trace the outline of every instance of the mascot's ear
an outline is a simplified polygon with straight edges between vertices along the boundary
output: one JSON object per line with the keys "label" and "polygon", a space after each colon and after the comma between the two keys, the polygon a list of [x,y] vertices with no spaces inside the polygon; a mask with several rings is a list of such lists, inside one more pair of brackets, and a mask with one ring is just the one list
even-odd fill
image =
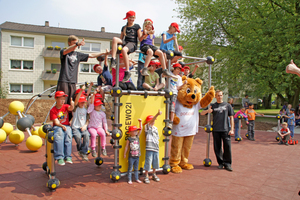
{"label": "mascot's ear", "polygon": [[182,76],[182,81],[184,81],[188,78],[186,76]]}
{"label": "mascot's ear", "polygon": [[201,85],[202,85],[203,81],[201,79],[197,78],[194,80]]}

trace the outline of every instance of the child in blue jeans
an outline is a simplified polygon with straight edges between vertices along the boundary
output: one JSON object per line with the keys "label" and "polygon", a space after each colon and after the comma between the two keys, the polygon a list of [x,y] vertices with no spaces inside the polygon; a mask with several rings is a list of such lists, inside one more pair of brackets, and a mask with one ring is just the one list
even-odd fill
{"label": "child in blue jeans", "polygon": [[295,120],[295,116],[294,114],[295,110],[296,109],[292,108],[290,110],[290,114],[289,112],[288,116],[284,116],[288,119],[287,121],[288,127],[290,131],[290,135],[293,140],[294,134]]}
{"label": "child in blue jeans", "polygon": [[71,97],[71,105],[65,104],[65,98],[69,95],[67,95],[62,91],[56,91],[55,96],[56,105],[50,110],[50,120],[53,121],[54,141],[53,146],[54,144],[54,159],[58,161],[58,165],[65,165],[64,159],[66,163],[73,164],[71,155],[72,151],[72,130],[70,126],[69,117],[69,112],[71,112],[72,111],[74,107],[74,103]]}
{"label": "child in blue jeans", "polygon": [[153,172],[152,179],[157,182],[161,181],[160,180],[157,176],[156,174],[156,170],[159,169],[159,136],[158,132],[157,127],[154,126],[155,121],[158,116],[162,114],[163,113],[159,110],[157,114],[154,116],[151,115],[147,116],[145,126],[146,146],[146,153],[144,169],[145,169],[145,176],[144,183],[149,184],[150,182],[148,172],[151,170],[151,164],[153,168]]}
{"label": "child in blue jeans", "polygon": [[245,113],[245,109],[246,111],[245,107],[242,107],[234,116],[235,133],[235,139],[239,138],[238,137],[238,132],[240,127],[239,126],[239,120],[238,116],[239,114],[243,116],[245,119],[247,125],[249,124],[248,119],[248,117]]}
{"label": "child in blue jeans", "polygon": [[141,123],[141,119],[138,119],[140,128],[138,128],[135,126],[130,126],[128,130],[130,137],[127,138],[127,140],[124,153],[124,158],[126,158],[127,152],[129,147],[128,166],[128,184],[132,184],[132,167],[134,167],[134,173],[136,182],[141,183],[142,183],[139,179],[138,172],[139,160],[140,154],[141,156],[140,149],[140,145],[139,136],[141,133],[141,129],[142,125]]}

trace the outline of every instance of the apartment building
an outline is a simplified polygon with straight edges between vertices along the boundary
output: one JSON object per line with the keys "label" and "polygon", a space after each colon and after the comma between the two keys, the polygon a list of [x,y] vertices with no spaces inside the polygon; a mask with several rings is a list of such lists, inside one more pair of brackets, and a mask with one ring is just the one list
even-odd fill
{"label": "apartment building", "polygon": [[[44,25],[34,25],[9,22],[5,22],[0,25],[1,40],[0,43],[0,67],[2,72],[1,81],[2,88],[7,89],[8,93],[7,98],[22,99],[28,99],[35,95],[40,93],[57,84],[60,70],[60,49],[68,47],[67,39],[69,35],[75,35],[80,39],[85,38],[86,45],[77,50],[84,53],[104,52],[111,47],[112,37],[120,37],[120,33],[112,33],[106,32],[103,26],[100,31],[94,31],[53,27],[49,26],[49,22],[47,20]],[[78,82],[87,82],[96,81],[98,75],[93,70],[93,66],[99,62],[94,58],[87,61],[89,62],[82,62],[79,67]],[[132,71],[132,76],[133,82],[136,83],[137,76],[136,71]],[[160,39],[156,39],[155,42],[158,47],[160,43]],[[138,54],[133,54],[130,58],[136,58]],[[49,94],[49,92],[44,94]]]}

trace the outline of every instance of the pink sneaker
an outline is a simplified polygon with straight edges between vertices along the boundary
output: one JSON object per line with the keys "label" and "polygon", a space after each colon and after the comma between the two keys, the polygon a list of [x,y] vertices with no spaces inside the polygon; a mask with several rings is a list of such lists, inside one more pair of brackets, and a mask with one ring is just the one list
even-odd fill
{"label": "pink sneaker", "polygon": [[128,184],[132,184],[132,181],[128,181]]}
{"label": "pink sneaker", "polygon": [[135,180],[137,181],[136,182],[141,183],[143,182],[139,180]]}

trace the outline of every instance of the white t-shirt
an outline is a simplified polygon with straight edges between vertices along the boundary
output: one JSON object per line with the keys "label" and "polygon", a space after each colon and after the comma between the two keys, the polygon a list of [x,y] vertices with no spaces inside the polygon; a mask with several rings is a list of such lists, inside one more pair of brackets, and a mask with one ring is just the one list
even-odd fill
{"label": "white t-shirt", "polygon": [[[178,77],[176,78],[172,78],[171,76],[170,81],[170,90],[174,93],[172,94],[177,94],[178,92],[177,87],[181,86],[182,84],[182,79],[179,75],[175,75]],[[174,75],[173,73],[170,74]]]}
{"label": "white t-shirt", "polygon": [[87,118],[87,109],[85,107],[81,108],[77,107],[75,111],[74,113],[73,111],[73,116],[72,123],[71,127],[74,128],[80,128],[85,125]]}
{"label": "white t-shirt", "polygon": [[191,108],[187,108],[177,101],[175,107],[175,113],[178,118],[179,116],[180,122],[178,125],[173,125],[172,134],[173,135],[178,137],[182,137],[194,135],[198,132],[199,120],[199,111],[201,108],[200,103],[198,103]]}

